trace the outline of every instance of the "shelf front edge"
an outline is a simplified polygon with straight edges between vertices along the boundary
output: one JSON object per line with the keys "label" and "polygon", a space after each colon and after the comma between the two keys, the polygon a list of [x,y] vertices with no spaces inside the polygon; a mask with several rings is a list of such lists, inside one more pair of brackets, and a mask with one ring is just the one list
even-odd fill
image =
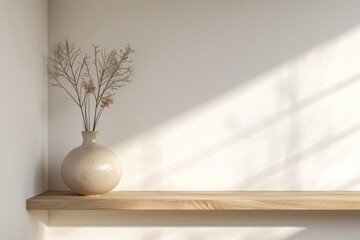
{"label": "shelf front edge", "polygon": [[342,192],[314,191],[243,191],[239,192],[231,191],[218,192],[164,191],[129,191],[113,192],[100,196],[83,196],[70,192],[59,192],[49,191],[27,199],[26,204],[27,210],[360,210],[360,192],[356,192],[346,191]]}

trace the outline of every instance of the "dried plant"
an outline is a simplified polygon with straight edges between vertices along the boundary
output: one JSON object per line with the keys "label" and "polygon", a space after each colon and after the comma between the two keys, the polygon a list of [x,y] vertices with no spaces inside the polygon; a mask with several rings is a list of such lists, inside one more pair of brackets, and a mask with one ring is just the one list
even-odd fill
{"label": "dried plant", "polygon": [[75,47],[75,43],[71,43],[67,40],[55,44],[51,51],[51,56],[49,59],[48,72],[50,85],[64,89],[65,91],[77,105],[80,109],[85,131],[95,131],[101,116],[105,108],[110,106],[113,102],[113,96],[126,82],[130,82],[130,78],[133,73],[133,68],[131,65],[130,55],[135,52],[128,44],[124,50],[112,50],[109,52],[94,45],[93,60],[91,66],[89,65],[90,57],[87,55],[82,56],[81,49]]}

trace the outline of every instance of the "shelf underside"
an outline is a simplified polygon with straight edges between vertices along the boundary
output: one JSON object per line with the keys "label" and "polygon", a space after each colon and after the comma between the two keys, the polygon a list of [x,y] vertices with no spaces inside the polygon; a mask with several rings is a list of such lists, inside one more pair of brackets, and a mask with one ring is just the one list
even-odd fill
{"label": "shelf underside", "polygon": [[101,196],[83,196],[70,192],[64,192],[48,191],[27,200],[27,209],[30,210],[360,210],[360,192],[353,192],[347,191],[345,192],[311,191],[220,191],[209,192],[189,191],[127,191],[111,192]]}

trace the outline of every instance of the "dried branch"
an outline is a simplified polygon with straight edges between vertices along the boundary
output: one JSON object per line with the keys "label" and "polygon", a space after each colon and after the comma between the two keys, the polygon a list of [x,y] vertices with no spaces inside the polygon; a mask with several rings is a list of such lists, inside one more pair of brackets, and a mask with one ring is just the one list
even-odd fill
{"label": "dried branch", "polygon": [[[80,109],[83,121],[85,131],[95,131],[101,116],[105,108],[110,106],[113,102],[113,96],[117,90],[124,86],[124,83],[129,82],[134,70],[129,59],[130,55],[135,52],[128,44],[124,50],[112,50],[108,53],[105,48],[101,50],[99,46],[93,45],[93,49],[94,58],[92,62],[94,67],[93,73],[89,64],[90,57],[86,55],[82,57],[81,61],[76,61],[82,54],[81,49],[75,48],[75,43],[71,43],[67,40],[55,44],[51,51],[52,56],[49,60],[48,72],[49,78],[49,85],[61,88],[67,93]],[[94,111],[91,111],[91,106],[93,106]],[[90,103],[94,100],[94,105]],[[95,78],[91,77],[95,74]]]}

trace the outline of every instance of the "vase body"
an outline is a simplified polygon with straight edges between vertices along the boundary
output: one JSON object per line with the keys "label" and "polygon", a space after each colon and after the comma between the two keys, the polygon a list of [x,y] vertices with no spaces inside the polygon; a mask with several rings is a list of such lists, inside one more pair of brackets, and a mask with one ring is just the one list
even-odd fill
{"label": "vase body", "polygon": [[117,186],[121,178],[121,165],[116,155],[109,149],[98,144],[98,132],[94,131],[90,131],[86,132],[82,132],[83,140],[83,144],[69,152],[62,163],[61,172],[63,180],[68,187],[72,190],[83,195],[100,195],[110,191]]}

